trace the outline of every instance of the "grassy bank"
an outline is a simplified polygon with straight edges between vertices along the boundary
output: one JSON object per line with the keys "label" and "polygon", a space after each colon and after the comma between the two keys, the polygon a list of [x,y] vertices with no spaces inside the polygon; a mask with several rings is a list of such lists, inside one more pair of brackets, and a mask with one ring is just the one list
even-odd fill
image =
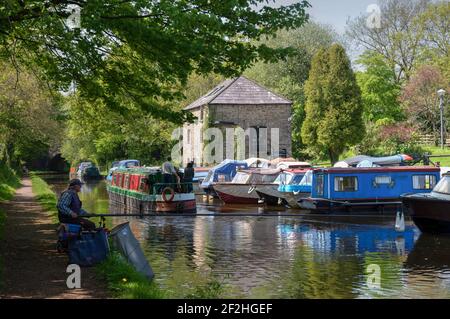
{"label": "grassy bank", "polygon": [[142,275],[135,270],[131,265],[126,262],[118,252],[113,251],[106,261],[96,267],[97,272],[107,283],[110,290],[115,298],[130,299],[154,299],[169,298],[168,293],[163,291],[154,281],[149,281]]}
{"label": "grassy bank", "polygon": [[50,215],[53,223],[58,224],[58,214],[56,206],[57,202],[57,197],[53,191],[45,181],[36,174],[33,171],[30,175],[32,183],[32,190],[36,197],[39,202]]}
{"label": "grassy bank", "polygon": [[[0,201],[10,200],[14,195],[15,191],[20,185],[20,179],[16,172],[10,168],[5,165],[0,164]],[[5,212],[0,209],[0,242],[3,238],[4,226],[6,221],[6,217]],[[2,256],[0,256],[0,290],[2,286]]]}

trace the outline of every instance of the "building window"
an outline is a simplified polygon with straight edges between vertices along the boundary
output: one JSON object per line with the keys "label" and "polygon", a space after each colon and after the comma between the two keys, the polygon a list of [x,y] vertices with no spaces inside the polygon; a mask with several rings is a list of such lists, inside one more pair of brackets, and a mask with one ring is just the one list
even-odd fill
{"label": "building window", "polygon": [[316,178],[316,183],[315,188],[317,195],[322,196],[323,196],[324,192],[324,175],[317,175]]}
{"label": "building window", "polygon": [[187,131],[187,139],[188,143],[191,143],[191,131],[189,128]]}
{"label": "building window", "polygon": [[355,176],[343,176],[339,177],[335,177],[334,182],[334,190],[338,192],[353,192],[358,190],[358,184],[357,177]]}
{"label": "building window", "polygon": [[433,175],[413,175],[413,189],[420,190],[428,190],[433,189],[436,184],[436,177]]}

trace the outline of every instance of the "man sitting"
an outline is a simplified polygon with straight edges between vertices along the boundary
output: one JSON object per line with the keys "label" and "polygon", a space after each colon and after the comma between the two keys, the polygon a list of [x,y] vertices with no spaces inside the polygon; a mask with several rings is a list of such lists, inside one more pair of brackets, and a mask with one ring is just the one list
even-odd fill
{"label": "man sitting", "polygon": [[88,213],[82,209],[82,203],[78,196],[78,191],[79,193],[83,184],[79,179],[72,179],[69,183],[68,189],[63,192],[60,197],[57,204],[59,222],[65,223],[81,225],[82,228],[86,230],[95,230],[95,224],[89,220],[79,217]]}

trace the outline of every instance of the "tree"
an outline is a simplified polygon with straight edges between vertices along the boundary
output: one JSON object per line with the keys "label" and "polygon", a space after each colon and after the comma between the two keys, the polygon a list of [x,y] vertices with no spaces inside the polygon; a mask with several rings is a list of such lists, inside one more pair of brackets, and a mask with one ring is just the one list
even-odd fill
{"label": "tree", "polygon": [[[198,0],[163,0],[159,1],[143,0],[28,0],[24,1],[4,1],[0,7],[0,57],[14,62],[18,61],[32,68],[57,90],[66,90],[74,86],[82,97],[93,102],[100,101],[113,110],[121,109],[123,102],[133,104],[156,117],[180,123],[194,118],[190,114],[165,103],[181,97],[179,86],[185,84],[190,73],[206,74],[212,72],[226,76],[238,75],[258,59],[273,61],[286,55],[290,50],[286,48],[270,48],[263,44],[256,45],[254,41],[273,34],[282,28],[298,28],[308,19],[305,10],[310,5],[304,0],[290,5],[274,7],[262,4],[267,0],[220,1]],[[81,25],[68,23],[66,19],[79,16]]]}
{"label": "tree", "polygon": [[379,120],[388,119],[396,121],[402,120],[404,116],[402,108],[400,104],[399,98],[401,90],[400,86],[396,81],[395,74],[391,68],[387,65],[381,55],[373,51],[367,51],[358,59],[358,63],[362,64],[367,69],[363,72],[357,72],[356,76],[358,84],[361,90],[364,110],[364,120],[375,122]]}
{"label": "tree", "polygon": [[415,124],[420,128],[422,132],[430,133],[434,134],[436,142],[439,140],[438,138],[440,134],[440,115],[438,106],[437,89],[446,88],[448,93],[448,81],[446,81],[437,67],[424,65],[420,67],[403,89],[401,99],[407,109],[407,113],[411,122]]}
{"label": "tree", "polygon": [[446,1],[441,1],[443,2],[430,4],[427,9],[419,18],[419,22],[427,45],[423,47],[421,59],[424,63],[422,64],[430,64],[438,66],[445,77],[445,78],[450,79],[450,24],[449,20],[450,12],[450,3]]}
{"label": "tree", "polygon": [[109,165],[112,161],[125,158],[133,158],[140,159],[143,164],[154,165],[170,152],[170,145],[174,143],[171,139],[171,134],[176,125],[166,121],[159,121],[141,110],[128,106],[128,112],[115,112],[100,102],[92,104],[76,94],[69,97],[66,106],[68,118],[64,141],[62,148],[62,156],[72,163],[77,163],[83,160],[90,159],[103,166]]}
{"label": "tree", "polygon": [[305,106],[306,116],[302,126],[301,134],[304,142],[308,145],[309,150],[317,156],[326,154],[333,164],[338,160],[340,155],[346,148],[359,142],[364,137],[364,126],[362,118],[363,111],[360,90],[358,86],[348,58],[343,47],[338,44],[334,44],[328,50],[322,49],[314,57],[308,79],[305,84],[306,105]]}
{"label": "tree", "polygon": [[50,150],[56,150],[59,145],[59,140],[61,136],[62,120],[60,111],[61,95],[54,93],[52,96],[47,89],[40,86],[38,81],[33,75],[28,72],[23,72],[18,76],[12,66],[4,63],[0,63],[0,144],[1,152],[0,159],[10,165],[17,166],[23,161],[27,162],[37,158],[37,157],[47,155]]}
{"label": "tree", "polygon": [[292,151],[295,158],[304,158],[309,155],[304,151],[305,147],[301,137],[301,128],[305,115],[304,107],[305,103],[304,88],[304,84],[308,77],[312,58],[319,49],[331,46],[339,37],[330,26],[319,24],[314,22],[310,22],[299,28],[294,30],[284,30],[277,33],[276,37],[263,42],[269,46],[280,47],[293,47],[293,53],[285,59],[272,63],[258,62],[252,67],[246,70],[245,74],[259,83],[293,101],[293,110],[291,120],[292,144]]}
{"label": "tree", "polygon": [[357,45],[366,49],[374,51],[382,55],[385,59],[387,63],[396,73],[396,79],[398,83],[404,79],[408,80],[412,73],[421,52],[421,48],[425,42],[422,28],[419,22],[419,18],[425,11],[431,0],[380,0],[380,22],[379,26],[368,24],[367,19],[364,15],[352,20],[348,25],[347,34]]}

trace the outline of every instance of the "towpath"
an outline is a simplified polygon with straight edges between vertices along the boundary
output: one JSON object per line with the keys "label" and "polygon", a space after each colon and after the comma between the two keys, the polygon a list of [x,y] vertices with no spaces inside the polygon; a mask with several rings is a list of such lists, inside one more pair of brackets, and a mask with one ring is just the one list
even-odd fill
{"label": "towpath", "polygon": [[0,244],[0,253],[3,258],[3,287],[0,287],[0,298],[58,298],[71,299],[94,298],[108,298],[106,284],[96,278],[94,268],[81,268],[81,289],[67,289],[66,280],[69,275],[66,271],[68,257],[64,254],[58,254],[55,249],[56,239],[56,227],[49,216],[38,203],[32,191],[30,178],[23,178],[22,187],[17,190],[15,196],[10,202],[0,203],[0,207],[6,212],[7,216],[4,232],[4,239]]}

